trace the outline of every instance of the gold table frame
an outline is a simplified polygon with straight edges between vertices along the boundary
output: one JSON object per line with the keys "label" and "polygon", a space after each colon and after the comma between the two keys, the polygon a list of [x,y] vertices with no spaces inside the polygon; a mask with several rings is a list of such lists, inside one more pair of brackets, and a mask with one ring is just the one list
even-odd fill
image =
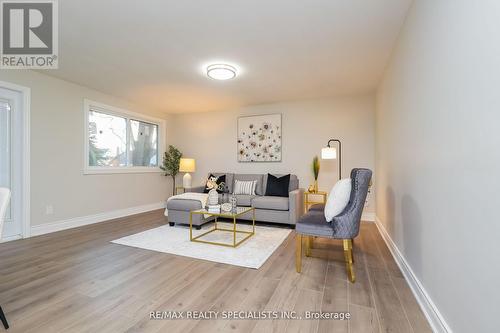
{"label": "gold table frame", "polygon": [[[229,211],[229,212],[222,211],[222,209],[220,213],[215,213],[209,212],[205,209],[194,210],[190,212],[189,229],[190,237],[190,241],[215,245],[222,246],[231,247],[235,248],[245,241],[251,237],[255,235],[255,208],[251,207],[238,207],[236,212]],[[199,235],[193,238],[193,229],[192,220],[193,214],[198,214],[207,215],[215,217],[214,228]],[[202,237],[210,233],[219,231],[226,232],[233,232],[233,240],[232,244],[228,243],[216,242],[208,241],[200,239]],[[236,221],[239,216],[246,214],[252,212],[252,221],[252,231],[238,230],[236,226]],[[217,225],[217,218],[220,217],[233,219],[233,229],[223,228],[219,228]],[[241,241],[236,242],[236,235],[239,233],[247,234],[247,236],[240,240]]]}
{"label": "gold table frame", "polygon": [[[310,192],[305,191],[307,192],[304,192],[304,206],[306,214],[309,208],[309,207],[315,204],[326,204],[327,198],[328,193],[324,191]],[[322,201],[310,200],[309,196],[322,196],[323,200]]]}

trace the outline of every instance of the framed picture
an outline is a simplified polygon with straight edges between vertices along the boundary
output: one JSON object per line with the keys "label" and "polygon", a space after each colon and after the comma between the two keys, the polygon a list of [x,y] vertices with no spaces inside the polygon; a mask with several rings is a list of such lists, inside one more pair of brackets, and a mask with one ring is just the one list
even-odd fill
{"label": "framed picture", "polygon": [[245,116],[238,118],[237,152],[238,162],[281,162],[282,158],[282,114],[271,114],[269,115]]}

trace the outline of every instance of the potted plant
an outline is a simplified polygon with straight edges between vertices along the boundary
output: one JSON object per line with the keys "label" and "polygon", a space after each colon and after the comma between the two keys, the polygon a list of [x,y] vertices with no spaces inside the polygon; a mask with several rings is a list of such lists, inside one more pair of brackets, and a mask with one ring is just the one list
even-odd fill
{"label": "potted plant", "polygon": [[312,168],[314,179],[313,192],[316,193],[318,192],[318,180],[320,168],[320,164],[318,156],[315,156],[313,159]]}
{"label": "potted plant", "polygon": [[165,176],[172,176],[172,186],[173,190],[172,192],[175,196],[175,191],[176,185],[175,178],[179,171],[180,160],[183,154],[175,147],[170,144],[168,151],[164,153],[163,164],[159,167],[165,172]]}

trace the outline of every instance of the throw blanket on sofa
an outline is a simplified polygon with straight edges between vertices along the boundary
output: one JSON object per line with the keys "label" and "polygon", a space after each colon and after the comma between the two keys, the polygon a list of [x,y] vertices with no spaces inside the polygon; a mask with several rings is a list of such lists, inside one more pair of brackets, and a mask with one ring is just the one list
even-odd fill
{"label": "throw blanket on sofa", "polygon": [[[208,199],[208,193],[204,193],[186,192],[188,193],[184,193],[177,195],[172,196],[167,199],[167,205],[170,200],[174,199],[191,200],[196,200],[201,202],[202,207],[206,207]],[[168,217],[168,210],[166,207],[164,215]]]}

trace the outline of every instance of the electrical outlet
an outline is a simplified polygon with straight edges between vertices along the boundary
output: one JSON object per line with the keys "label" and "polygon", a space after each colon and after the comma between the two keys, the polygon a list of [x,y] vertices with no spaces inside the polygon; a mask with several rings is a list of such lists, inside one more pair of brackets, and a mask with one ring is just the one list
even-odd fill
{"label": "electrical outlet", "polygon": [[51,205],[47,205],[46,208],[46,215],[52,215],[54,213],[53,206]]}

